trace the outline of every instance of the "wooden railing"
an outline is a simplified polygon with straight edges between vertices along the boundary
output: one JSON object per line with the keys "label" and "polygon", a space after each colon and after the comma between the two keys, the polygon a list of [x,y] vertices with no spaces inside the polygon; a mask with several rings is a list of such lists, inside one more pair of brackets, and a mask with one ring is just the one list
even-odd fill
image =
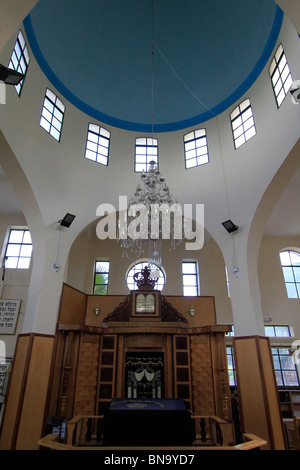
{"label": "wooden railing", "polygon": [[233,427],[233,423],[222,419],[216,416],[199,416],[191,415],[192,422],[195,439],[194,441],[194,445],[210,445],[229,446],[234,444],[235,440]]}
{"label": "wooden railing", "polygon": [[[252,434],[243,434],[243,443],[234,445],[233,441],[232,424],[215,416],[192,416],[192,422],[194,426],[195,434],[195,439],[192,446],[158,447],[152,446],[148,448],[142,447],[143,450],[151,449],[168,450],[247,450],[263,447],[267,442]],[[55,434],[49,434],[39,440],[38,444],[42,447],[54,450],[107,450],[115,448],[103,446],[103,416],[77,416],[67,422],[67,435],[64,443],[59,442],[59,436]],[[141,450],[141,447],[129,446],[117,448],[119,450]]]}
{"label": "wooden railing", "polygon": [[300,416],[293,414],[293,422],[289,423],[288,422],[287,429],[288,434],[291,438],[292,444],[294,450],[300,450]]}

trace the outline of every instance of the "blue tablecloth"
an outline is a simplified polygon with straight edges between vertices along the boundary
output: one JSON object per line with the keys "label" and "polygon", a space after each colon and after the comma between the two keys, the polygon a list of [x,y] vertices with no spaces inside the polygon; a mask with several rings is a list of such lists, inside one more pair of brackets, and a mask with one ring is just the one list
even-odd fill
{"label": "blue tablecloth", "polygon": [[104,445],[111,446],[178,446],[191,445],[193,440],[191,418],[190,412],[187,409],[184,400],[180,399],[132,399],[121,398],[112,400],[108,409],[104,415]]}

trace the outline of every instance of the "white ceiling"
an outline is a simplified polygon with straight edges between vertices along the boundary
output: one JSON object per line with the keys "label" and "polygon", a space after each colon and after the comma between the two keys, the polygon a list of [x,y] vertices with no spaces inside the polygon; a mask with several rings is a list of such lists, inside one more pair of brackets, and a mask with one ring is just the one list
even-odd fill
{"label": "white ceiling", "polygon": [[[280,197],[270,217],[266,226],[264,236],[287,236],[291,237],[296,236],[300,236],[300,168],[294,175]],[[22,214],[22,208],[15,194],[11,185],[7,179],[0,165],[0,214]]]}

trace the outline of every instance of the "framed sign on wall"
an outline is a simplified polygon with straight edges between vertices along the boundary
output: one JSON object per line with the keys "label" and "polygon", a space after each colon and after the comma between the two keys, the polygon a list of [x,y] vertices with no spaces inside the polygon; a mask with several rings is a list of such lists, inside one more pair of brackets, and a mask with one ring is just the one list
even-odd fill
{"label": "framed sign on wall", "polygon": [[0,299],[0,334],[15,334],[15,331],[18,317],[20,308],[21,300]]}

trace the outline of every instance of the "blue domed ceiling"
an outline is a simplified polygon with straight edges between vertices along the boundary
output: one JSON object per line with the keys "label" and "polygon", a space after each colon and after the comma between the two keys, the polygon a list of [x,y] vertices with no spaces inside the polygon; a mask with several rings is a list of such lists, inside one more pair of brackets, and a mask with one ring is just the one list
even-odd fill
{"label": "blue domed ceiling", "polygon": [[155,132],[169,131],[181,129],[201,123],[224,111],[241,97],[254,82],[265,66],[275,45],[282,23],[283,14],[274,0],[51,0],[40,0],[24,22],[25,28],[30,46],[41,68],[55,88],[69,101],[94,119],[120,128],[151,133],[153,121]]}

